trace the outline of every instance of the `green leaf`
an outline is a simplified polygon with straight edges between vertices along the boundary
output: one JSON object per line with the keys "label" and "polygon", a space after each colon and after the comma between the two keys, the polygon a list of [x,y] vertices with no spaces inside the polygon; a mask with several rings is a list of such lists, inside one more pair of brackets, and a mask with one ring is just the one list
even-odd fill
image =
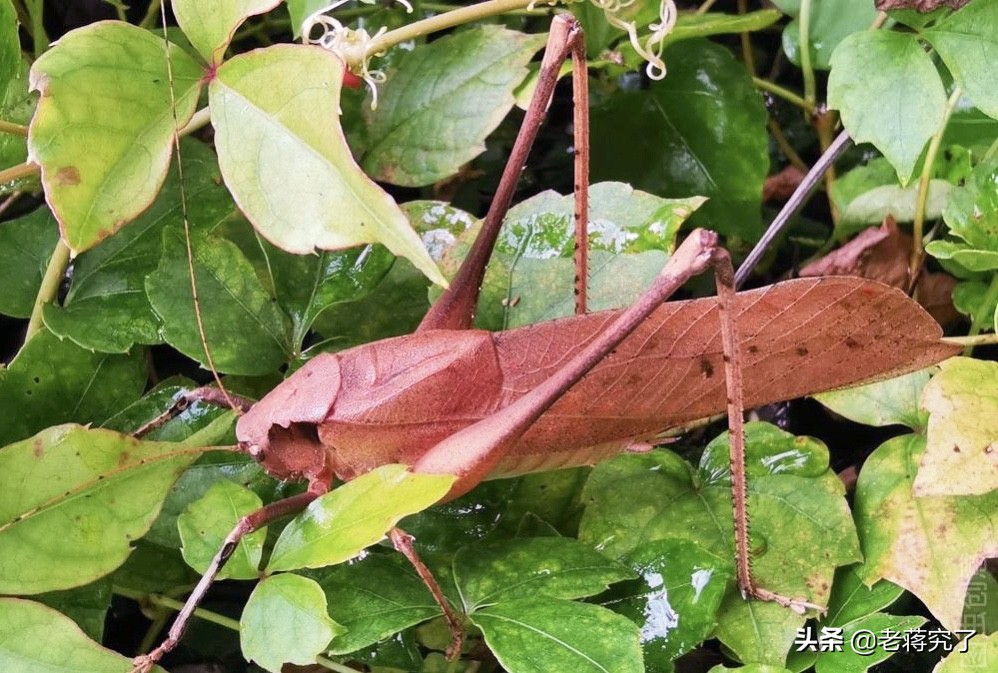
{"label": "green leaf", "polygon": [[983,635],[979,634],[970,639],[965,649],[962,645],[948,656],[933,669],[933,673],[985,673],[992,670],[998,660],[998,634]]}
{"label": "green leaf", "polygon": [[553,671],[572,671],[576,673],[639,673],[644,670],[637,626],[624,617],[598,606],[548,598],[522,598],[503,602],[472,615],[472,621],[481,629],[486,642],[504,669],[512,673],[549,673]]}
{"label": "green leaf", "polygon": [[45,427],[64,422],[99,423],[140,397],[146,381],[146,365],[139,352],[128,355],[108,355],[87,351],[67,340],[60,340],[47,331],[40,331],[30,338],[7,368],[0,370],[0,446],[29,437]]}
{"label": "green leaf", "polygon": [[64,425],[46,429],[32,438],[6,446],[0,452],[0,474],[25,476],[0,492],[0,537],[5,553],[0,559],[0,592],[26,594],[80,586],[108,573],[123,563],[130,551],[129,542],[143,536],[156,516],[169,488],[183,470],[197,458],[201,449],[173,443],[140,441],[111,431]]}
{"label": "green leaf", "polygon": [[905,616],[874,613],[844,625],[842,632],[843,644],[842,651],[819,652],[815,665],[815,673],[863,673],[875,665],[887,660],[898,652],[884,649],[882,633],[887,630],[900,633],[914,630],[926,622],[926,618],[919,616]]}
{"label": "green leaf", "polygon": [[[0,118],[22,125],[28,125],[35,112],[37,96],[29,91],[29,73],[31,62],[26,56],[21,62],[15,75],[4,89],[0,89]],[[4,133],[0,135],[0,166],[7,167],[25,163],[27,159],[27,138],[17,134]],[[30,175],[0,185],[0,194],[8,195],[18,191],[38,191],[41,187],[38,175]]]}
{"label": "green leaf", "polygon": [[112,596],[112,583],[110,577],[105,577],[87,585],[66,590],[52,592],[35,595],[33,599],[61,612],[74,621],[87,636],[98,642],[103,641],[104,627]]}
{"label": "green leaf", "polygon": [[866,563],[860,568],[866,583],[887,579],[915,594],[948,631],[960,628],[964,599],[969,582],[983,559],[998,555],[998,540],[993,532],[998,525],[998,492],[980,496],[936,497],[914,497],[912,488],[919,463],[925,450],[925,437],[918,435],[906,435],[886,441],[865,462],[857,482],[855,514]]}
{"label": "green leaf", "polygon": [[[232,242],[212,236],[194,233],[192,240],[194,270],[205,335],[215,368],[226,373],[252,375],[269,373],[291,357],[290,322],[261,285],[250,263]],[[182,232],[170,229],[164,232],[162,257],[158,269],[146,278],[145,287],[151,305],[163,323],[162,333],[167,342],[206,368],[211,368],[205,355],[193,302],[186,246]]]}
{"label": "green leaf", "polygon": [[998,252],[998,155],[978,165],[967,182],[953,192],[943,214],[946,223],[952,233],[966,243],[967,247],[993,253]]}
{"label": "green leaf", "polygon": [[[170,161],[176,124],[183,126],[193,114],[200,88],[201,69],[182,49],[170,44],[169,55],[173,78],[171,94],[166,61],[167,47],[163,40],[149,31],[121,22],[99,22],[69,33],[33,64],[30,86],[42,93],[28,140],[30,158],[40,165],[47,200],[61,224],[63,238],[75,254],[87,250],[131,221],[150,205],[165,178]],[[176,99],[176,111],[171,113],[172,99]]]}
{"label": "green leaf", "polygon": [[0,91],[5,91],[10,83],[17,73],[21,60],[20,39],[19,41],[17,15],[11,0],[0,0]]}
{"label": "green leaf", "polygon": [[112,578],[115,585],[144,593],[163,593],[170,592],[181,586],[194,586],[199,578],[183,560],[178,550],[174,548],[167,548],[144,539],[138,541],[125,563],[115,571]]}
{"label": "green leaf", "polygon": [[[412,333],[430,306],[427,296],[430,285],[425,276],[415,269],[409,261],[400,258],[396,260],[382,280],[368,295],[358,300],[331,306],[318,317],[315,323],[316,330],[336,342],[338,348],[370,342],[378,339]],[[401,208],[420,237],[435,263],[453,246],[460,234],[473,225],[476,219],[466,212],[441,201],[418,200],[403,204]],[[366,319],[358,321],[356,315],[363,315]]]}
{"label": "green leaf", "polygon": [[312,502],[304,512],[287,525],[277,542],[267,568],[268,573],[284,570],[331,565],[350,559],[367,547],[383,539],[387,531],[405,516],[425,509],[445,496],[456,478],[452,475],[413,474],[403,465],[390,464],[377,468],[341,486]]}
{"label": "green leaf", "polygon": [[[130,659],[103,647],[86,636],[73,621],[56,611],[39,603],[15,598],[0,598],[0,670],[22,673],[127,673],[134,668]],[[166,673],[158,666],[152,669],[154,673]]]}
{"label": "green leaf", "polygon": [[519,598],[542,596],[565,599],[581,598],[601,592],[611,584],[635,577],[627,568],[578,541],[568,538],[545,537],[512,540],[484,541],[459,549],[454,559],[454,575],[466,613],[471,613],[483,607]]}
{"label": "green leaf", "polygon": [[286,0],[286,4],[291,18],[291,24],[294,38],[297,39],[301,35],[300,30],[302,22],[312,14],[320,9],[330,6],[328,0]]}
{"label": "green leaf", "polygon": [[[176,167],[173,167],[153,205],[126,228],[75,259],[70,290],[62,306],[51,304],[44,306],[45,324],[53,333],[72,340],[85,348],[106,352],[127,352],[134,343],[155,344],[162,341],[160,320],[150,304],[145,287],[145,278],[157,269],[163,250],[163,230],[168,227],[180,232],[183,225],[180,188]],[[193,229],[202,230],[212,227],[235,212],[235,205],[227,191],[220,183],[220,175],[215,155],[205,144],[192,140],[182,142],[183,170],[189,221]],[[188,272],[185,256],[177,261],[186,277]],[[174,289],[183,291],[190,286],[189,277]],[[210,313],[213,307],[208,305],[205,310]]]}
{"label": "green leaf", "polygon": [[992,118],[998,118],[998,81],[993,66],[998,59],[998,7],[986,0],[976,0],[924,31],[922,35],[935,48],[954,77],[977,107]]}
{"label": "green leaf", "polygon": [[[225,451],[214,451],[206,454],[186,471],[176,483],[164,504],[162,512],[147,536],[148,540],[167,547],[180,547],[181,540],[178,530],[177,520],[190,505],[207,494],[210,489],[222,479],[235,485],[249,489],[264,501],[269,502],[287,497],[286,489],[266,474],[257,462],[247,456]],[[197,424],[200,420],[188,419],[188,424]]]}
{"label": "green leaf", "polygon": [[249,17],[264,13],[280,4],[280,0],[230,0],[208,4],[194,0],[175,0],[172,4],[174,14],[179,25],[191,43],[210,65],[216,66],[220,64],[227,48],[237,28]]}
{"label": "green leaf", "polygon": [[843,122],[852,137],[858,142],[870,142],[879,149],[895,168],[902,186],[906,186],[927,141],[941,126],[945,117],[946,95],[942,81],[930,57],[912,34],[889,31],[860,31],[844,39],[832,55],[828,87],[828,105],[841,112]]}
{"label": "green leaf", "polygon": [[277,45],[237,56],[222,65],[208,89],[220,166],[226,183],[240,207],[263,237],[282,249],[299,254],[377,242],[409,260],[435,283],[445,282],[393,199],[360,170],[350,153],[337,117],[344,66],[337,56],[320,48],[291,45]]}
{"label": "green leaf", "polygon": [[[872,189],[852,200],[842,213],[838,229],[843,232],[855,231],[858,225],[880,224],[887,217],[891,217],[898,223],[912,222],[916,215],[919,187],[913,184],[905,188],[895,185],[886,185]],[[943,179],[932,179],[929,183],[928,196],[925,204],[923,217],[927,220],[938,219],[942,214],[953,188],[952,184]]]}
{"label": "green leaf", "polygon": [[938,259],[952,260],[958,264],[967,272],[986,272],[998,269],[998,251],[975,249],[961,242],[943,241],[931,241],[926,247],[927,252]]}
{"label": "green leaf", "polygon": [[921,405],[929,412],[926,450],[914,483],[914,493],[917,497],[932,496],[983,495],[998,490],[998,363],[959,357],[950,359],[942,363],[940,372],[925,386]]}
{"label": "green leaf", "polygon": [[889,606],[897,600],[903,592],[902,588],[884,579],[870,586],[865,584],[861,575],[862,564],[840,568],[836,574],[828,607],[828,612],[821,623],[832,626],[843,626]]}
{"label": "green leaf", "polygon": [[334,636],[343,633],[343,627],[328,617],[325,596],[316,581],[294,574],[281,574],[263,579],[254,590],[246,604],[240,620],[240,638],[244,657],[272,673],[281,673],[284,662],[302,665],[313,664]]}
{"label": "green leaf", "polygon": [[384,246],[371,245],[338,252],[321,252],[311,255],[292,255],[263,242],[261,248],[264,252],[278,302],[291,319],[294,333],[292,343],[299,347],[320,312],[333,305],[358,300],[372,291],[389,272],[396,259]]}
{"label": "green leaf", "polygon": [[[177,520],[178,530],[183,545],[181,549],[185,561],[200,574],[205,571],[231,531],[242,517],[261,508],[263,504],[259,496],[244,487],[227,480],[222,480],[213,485],[204,496],[191,504]],[[267,533],[265,527],[243,537],[219,574],[217,578],[254,579],[260,575],[258,569]]]}
{"label": "green leaf", "polygon": [[685,12],[680,14],[673,29],[663,40],[666,45],[683,40],[707,37],[717,35],[759,31],[765,29],[780,20],[781,13],[772,9],[763,9],[742,14],[726,14],[718,12],[696,13]]}
{"label": "green leaf", "polygon": [[634,582],[627,582],[613,589],[608,600],[603,601],[606,606],[628,617],[640,627],[640,636],[646,665],[653,670],[671,670],[673,660],[696,647],[711,634],[717,622],[717,612],[730,581],[730,559],[716,557],[694,542],[676,539],[666,539],[642,544],[627,555],[625,561],[642,578]]}
{"label": "green leaf", "polygon": [[920,430],[926,426],[927,417],[919,408],[922,391],[930,377],[931,371],[927,369],[886,380],[852,388],[817,394],[812,397],[833,411],[855,422],[879,427],[897,424],[904,425],[914,430]]}
{"label": "green leaf", "polygon": [[368,119],[368,144],[361,166],[375,178],[401,186],[421,186],[431,184],[457,173],[460,167],[485,151],[485,139],[500,123],[514,104],[514,90],[527,76],[526,64],[544,43],[544,35],[527,35],[492,24],[463,31],[416,47],[397,62],[396,69],[380,89],[378,106]]}
{"label": "green leaf", "polygon": [[[810,478],[820,478],[828,471],[829,454],[826,446],[818,440],[804,436],[796,437],[769,423],[752,422],[746,425],[745,469],[748,477],[787,474]],[[729,433],[724,432],[705,446],[697,471],[707,485],[730,484],[730,464]]]}
{"label": "green leaf", "polygon": [[954,307],[961,313],[971,318],[980,315],[981,324],[986,325],[988,317],[994,315],[998,309],[998,295],[988,297],[989,284],[975,280],[961,282],[954,288],[952,296]]}
{"label": "green leaf", "polygon": [[29,318],[47,265],[59,239],[58,229],[49,208],[41,207],[28,214],[0,225],[0,285],[5,289],[0,295],[0,313],[22,318]]}
{"label": "green leaf", "polygon": [[345,627],[346,631],[336,636],[329,647],[332,654],[345,654],[376,643],[404,629],[441,615],[442,611],[409,562],[399,554],[371,553],[353,562],[325,569],[314,575],[325,593],[331,617]]}
{"label": "green leaf", "polygon": [[761,234],[760,199],[768,167],[766,112],[761,98],[743,67],[725,48],[702,40],[689,40],[665,50],[664,58],[669,66],[669,77],[644,91],[622,92],[611,97],[606,105],[592,111],[592,180],[620,180],[649,192],[672,197],[706,196],[710,199],[691,219],[691,224],[753,240]]}
{"label": "green leaf", "polygon": [[[859,549],[841,481],[827,466],[827,449],[815,440],[802,440],[757,422],[746,425],[749,462],[749,507],[754,575],[759,585],[780,593],[820,603],[827,601],[835,567],[858,560]],[[667,451],[621,456],[596,466],[584,493],[587,508],[580,525],[579,540],[595,545],[612,556],[620,556],[649,541],[673,538],[695,541],[718,558],[734,560],[730,491],[726,468],[718,468],[714,446],[694,473],[677,455]],[[805,618],[775,604],[743,600],[737,592],[729,593],[719,614],[718,637],[744,661],[757,661],[782,665],[797,628],[803,624]]]}
{"label": "green leaf", "polygon": [[[867,29],[875,18],[877,11],[873,4],[864,0],[822,0],[811,3],[809,27],[809,45],[812,67],[821,70],[828,70],[833,52],[842,40],[851,34]],[[800,66],[800,0],[775,0],[774,4],[788,14],[795,18],[785,26],[782,36],[783,48],[789,59],[796,65]]]}
{"label": "green leaf", "polygon": [[[574,201],[572,195],[562,196],[548,189],[510,209],[502,226],[485,278],[476,316],[476,326],[485,329],[507,329],[574,314]],[[589,307],[593,312],[630,305],[642,293],[660,272],[667,259],[662,253],[672,251],[680,225],[704,202],[704,198],[665,199],[636,190],[622,183],[600,183],[592,186],[590,194],[590,218]],[[450,277],[455,275],[478,233],[476,228],[461,234],[441,264]]]}

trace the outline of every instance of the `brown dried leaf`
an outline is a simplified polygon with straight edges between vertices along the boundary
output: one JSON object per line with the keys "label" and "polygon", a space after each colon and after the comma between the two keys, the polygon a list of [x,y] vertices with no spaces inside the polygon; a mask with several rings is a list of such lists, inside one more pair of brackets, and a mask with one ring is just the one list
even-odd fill
{"label": "brown dried leaf", "polygon": [[804,177],[804,173],[799,169],[792,165],[788,165],[777,173],[766,178],[763,187],[763,202],[768,202],[773,201],[782,202],[788,200],[793,193],[798,188]]}
{"label": "brown dried leaf", "polygon": [[[893,218],[887,216],[880,228],[869,228],[838,249],[802,268],[798,274],[802,277],[812,277],[842,275],[858,276],[879,281],[900,289],[905,289],[908,284],[908,270],[913,238],[899,228]],[[953,305],[951,293],[957,282],[946,273],[926,273],[921,274],[917,284],[916,298],[941,325],[948,325],[960,318]]]}

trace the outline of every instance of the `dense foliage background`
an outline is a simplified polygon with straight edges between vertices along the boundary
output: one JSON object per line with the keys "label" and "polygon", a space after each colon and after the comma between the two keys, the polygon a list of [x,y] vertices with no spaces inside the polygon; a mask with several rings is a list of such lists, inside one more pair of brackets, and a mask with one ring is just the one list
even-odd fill
{"label": "dense foliage background", "polygon": [[[592,101],[592,309],[628,305],[658,272],[684,228],[716,229],[738,263],[843,127],[855,141],[764,256],[748,284],[758,286],[796,275],[861,274],[906,290],[954,335],[971,335],[965,356],[901,378],[759,410],[748,432],[754,565],[763,586],[830,606],[824,617],[742,599],[735,586],[726,439],[722,422],[700,424],[666,447],[581,468],[486,483],[456,502],[428,508],[449,485],[389,466],[339,488],[319,504],[333,528],[300,518],[251,535],[239,547],[178,649],[162,662],[171,671],[314,670],[534,672],[799,671],[986,671],[998,660],[998,590],[988,559],[998,556],[998,367],[994,361],[998,272],[998,5],[988,0],[895,2],[824,0],[681,2],[675,27],[655,0],[537,3],[491,0],[463,13],[444,3],[362,3],[337,8],[305,37],[332,45],[340,56],[301,44],[301,23],[326,4],[312,0],[177,0],[166,16],[170,46],[163,39],[159,2],[0,0],[0,306],[4,360],[0,388],[0,671],[130,671],[130,658],[154,645],[238,517],[303,488],[274,480],[246,455],[207,449],[232,444],[232,413],[199,403],[136,441],[131,434],[217,372],[231,392],[257,399],[314,355],[412,331],[438,292],[432,283],[455,271],[486,211],[533,88],[551,14],[570,10],[585,27]],[[566,75],[527,166],[487,276],[477,324],[498,331],[572,313],[572,98]],[[441,611],[406,561],[379,539],[400,517],[468,627],[462,655],[448,663]],[[805,627],[843,641],[841,651],[799,651],[798,630]],[[858,652],[852,634],[869,631],[882,638],[870,652]],[[659,39],[667,75],[644,71]],[[705,278],[689,284],[687,297],[712,293]],[[885,636],[921,628],[894,648]],[[963,647],[950,632],[975,633]]]}

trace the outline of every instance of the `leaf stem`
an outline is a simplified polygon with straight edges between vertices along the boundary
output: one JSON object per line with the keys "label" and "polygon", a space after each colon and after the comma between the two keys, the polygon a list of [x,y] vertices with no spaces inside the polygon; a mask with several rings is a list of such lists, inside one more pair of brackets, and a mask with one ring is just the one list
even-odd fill
{"label": "leaf stem", "polygon": [[816,102],[816,88],[815,75],[811,60],[810,45],[810,24],[811,0],[801,0],[799,16],[799,36],[800,60],[804,84],[804,98],[813,110]]}
{"label": "leaf stem", "polygon": [[336,673],[358,673],[358,670],[339,663],[320,655],[316,657],[316,663]]}
{"label": "leaf stem", "polygon": [[361,54],[345,56],[349,66],[354,66],[400,43],[420,37],[427,34],[515,10],[526,9],[535,0],[489,0],[478,4],[458,8],[432,17],[426,18],[387,32],[371,41]]}
{"label": "leaf stem", "polygon": [[812,114],[815,109],[815,105],[813,101],[809,102],[803,97],[783,87],[768,80],[758,77],[753,77],[753,83],[756,88],[773,94],[800,108],[807,114]]}
{"label": "leaf stem", "polygon": [[2,133],[27,137],[28,133],[28,127],[20,124],[3,120],[0,120],[0,133]]}
{"label": "leaf stem", "polygon": [[702,15],[709,11],[714,4],[715,4],[716,0],[704,0],[704,2],[697,8],[696,13],[698,15]]}
{"label": "leaf stem", "polygon": [[41,56],[48,48],[50,44],[49,38],[45,30],[43,20],[43,0],[25,0],[25,5],[28,12],[31,24],[30,31],[33,41],[35,58]]}
{"label": "leaf stem", "polygon": [[951,116],[962,95],[962,87],[955,85],[947,104],[942,122],[930,141],[919,180],[917,199],[913,222],[913,247],[909,265],[909,285],[913,288],[921,266],[924,253],[923,237],[926,206],[935,160]]}
{"label": "leaf stem", "polygon": [[57,298],[60,285],[64,276],[70,260],[70,250],[60,237],[50,259],[34,302],[25,337],[25,341],[31,338],[41,327],[43,323],[42,316],[43,306]]}
{"label": "leaf stem", "polygon": [[146,13],[141,20],[139,24],[139,27],[149,30],[155,27],[159,17],[160,3],[153,0],[149,4]]}
{"label": "leaf stem", "polygon": [[[740,34],[740,41],[743,59],[746,68],[752,77],[757,76],[751,40],[751,34],[748,30]],[[744,16],[748,11],[747,0],[737,0],[737,11],[740,16]]]}
{"label": "leaf stem", "polygon": [[32,162],[26,162],[6,169],[0,170],[0,185],[34,175],[40,173],[40,166]]}
{"label": "leaf stem", "polygon": [[985,345],[998,345],[998,333],[990,333],[988,334],[959,337],[942,337],[941,342],[970,347]]}
{"label": "leaf stem", "polygon": [[[146,601],[154,605],[175,611],[179,611],[184,606],[183,602],[161,594],[151,593],[145,593],[117,585],[113,587],[113,593],[140,602]],[[204,620],[238,632],[240,628],[238,621],[220,614],[198,607],[194,612],[195,616]]]}

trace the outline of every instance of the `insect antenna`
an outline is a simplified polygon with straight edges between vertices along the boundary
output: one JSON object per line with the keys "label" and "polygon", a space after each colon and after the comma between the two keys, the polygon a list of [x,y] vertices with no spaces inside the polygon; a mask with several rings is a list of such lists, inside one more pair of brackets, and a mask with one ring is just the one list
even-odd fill
{"label": "insect antenna", "polygon": [[162,31],[164,46],[171,113],[174,127],[173,140],[179,185],[179,193],[189,278],[198,333],[207,364],[224,401],[227,406],[238,414],[244,405],[237,404],[225,387],[215,364],[207,339],[203,316],[200,305],[194,263],[194,255],[191,235],[182,158],[180,148],[180,125],[177,111],[173,72],[170,54],[171,45],[168,36],[165,0],[159,0]]}

